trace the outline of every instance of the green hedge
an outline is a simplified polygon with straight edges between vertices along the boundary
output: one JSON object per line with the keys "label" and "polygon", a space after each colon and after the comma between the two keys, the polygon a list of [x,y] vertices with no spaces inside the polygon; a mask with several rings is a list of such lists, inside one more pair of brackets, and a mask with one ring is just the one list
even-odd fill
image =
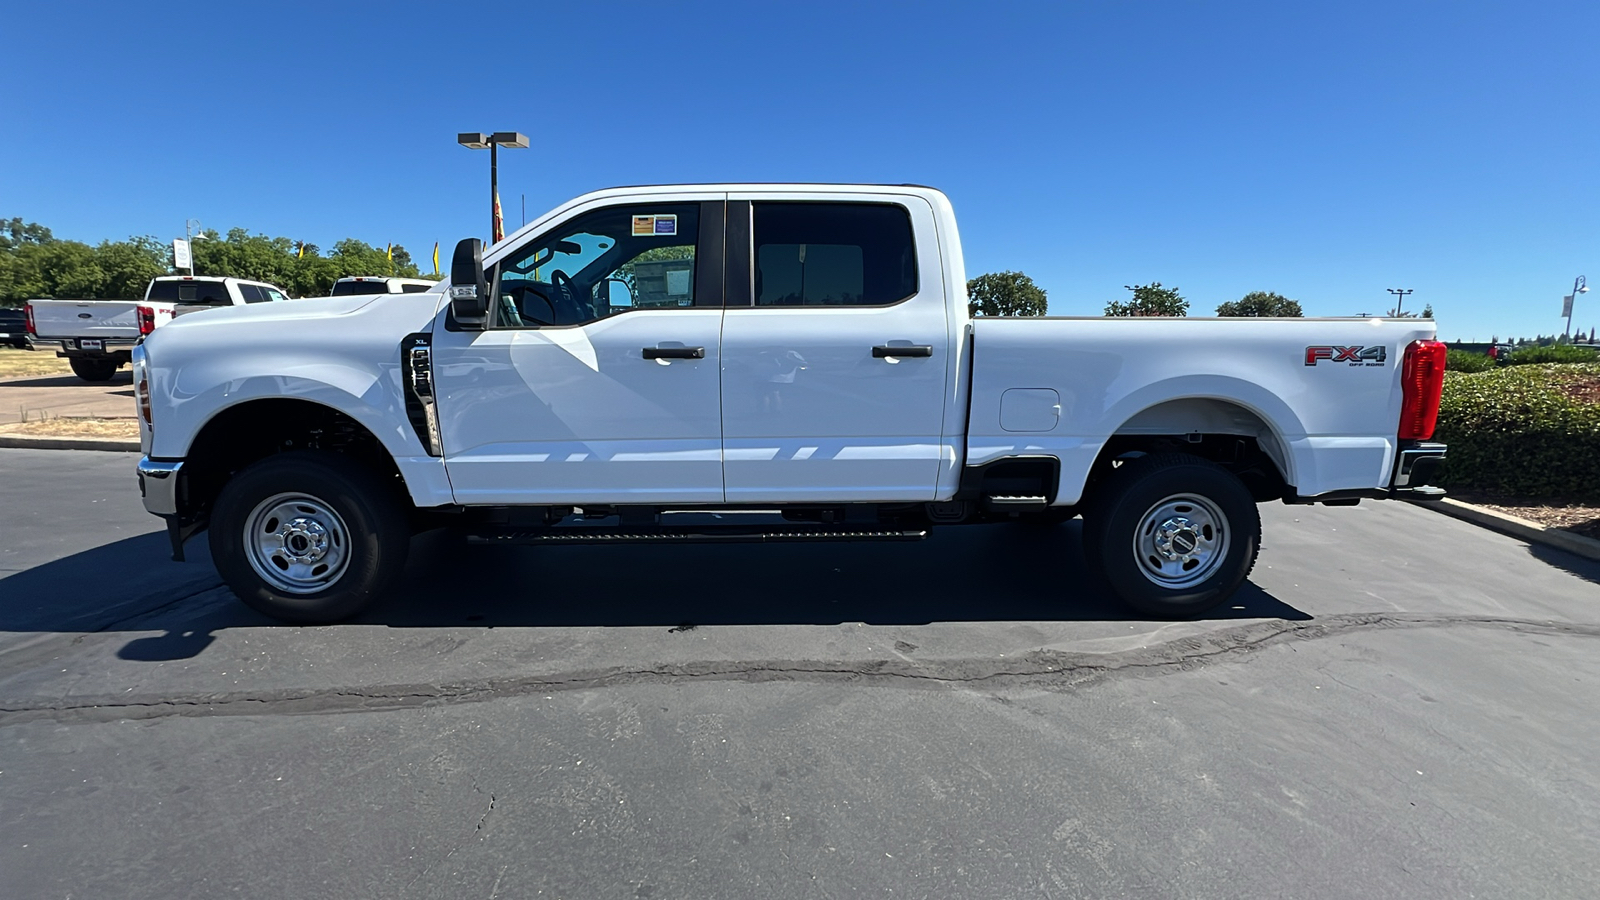
{"label": "green hedge", "polygon": [[1440,482],[1447,487],[1469,488],[1530,497],[1572,500],[1600,500],[1600,405],[1580,403],[1561,393],[1554,385],[1600,378],[1600,365],[1529,365],[1499,368],[1479,373],[1447,373],[1436,438],[1450,445]]}
{"label": "green hedge", "polygon": [[1593,349],[1568,345],[1556,345],[1529,347],[1517,350],[1510,355],[1508,361],[1510,365],[1546,364],[1557,363],[1594,363],[1600,360],[1600,355]]}
{"label": "green hedge", "polygon": [[1495,361],[1486,355],[1450,348],[1447,352],[1447,371],[1473,373],[1486,371],[1495,367]]}

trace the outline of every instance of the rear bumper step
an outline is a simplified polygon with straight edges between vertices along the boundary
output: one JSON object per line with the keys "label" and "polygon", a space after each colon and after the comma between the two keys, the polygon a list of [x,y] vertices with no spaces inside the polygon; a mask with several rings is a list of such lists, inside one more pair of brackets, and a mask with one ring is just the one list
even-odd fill
{"label": "rear bumper step", "polygon": [[792,543],[846,541],[917,541],[927,537],[927,530],[817,528],[805,528],[711,529],[687,527],[621,531],[595,528],[510,529],[469,534],[469,543],[499,545],[592,545],[634,543]]}

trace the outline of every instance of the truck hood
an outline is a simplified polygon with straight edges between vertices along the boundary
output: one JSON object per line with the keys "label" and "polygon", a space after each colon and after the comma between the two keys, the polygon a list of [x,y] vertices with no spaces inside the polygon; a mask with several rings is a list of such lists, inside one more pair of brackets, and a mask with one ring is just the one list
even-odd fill
{"label": "truck hood", "polygon": [[308,321],[324,320],[352,314],[388,295],[360,295],[331,298],[320,298],[251,304],[192,311],[177,318],[160,329],[207,327],[224,323]]}

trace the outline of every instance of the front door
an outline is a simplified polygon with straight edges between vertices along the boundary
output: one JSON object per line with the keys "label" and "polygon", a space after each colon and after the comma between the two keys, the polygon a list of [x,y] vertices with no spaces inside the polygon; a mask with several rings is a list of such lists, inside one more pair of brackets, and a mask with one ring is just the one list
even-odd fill
{"label": "front door", "polygon": [[870,203],[730,194],[728,240],[730,272],[722,342],[722,393],[726,494],[729,502],[934,501],[942,460],[955,459],[955,449],[943,438],[950,350],[949,325],[931,207],[918,197]]}
{"label": "front door", "polygon": [[715,503],[723,500],[719,391],[719,345],[721,325],[723,196],[689,195],[661,203],[633,202],[581,210],[492,262],[489,326],[481,331],[449,330],[444,311],[433,333],[435,382],[445,463],[456,501],[463,504],[598,504]]}

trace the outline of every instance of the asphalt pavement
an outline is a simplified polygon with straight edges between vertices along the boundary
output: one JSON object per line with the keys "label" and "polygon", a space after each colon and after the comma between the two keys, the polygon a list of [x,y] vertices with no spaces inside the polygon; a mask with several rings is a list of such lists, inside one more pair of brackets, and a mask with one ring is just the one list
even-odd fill
{"label": "asphalt pavement", "polygon": [[222,588],[198,538],[184,564],[168,562],[165,535],[139,505],[131,454],[0,450],[0,897],[862,897],[1591,897],[1600,881],[1600,565],[1396,502],[1337,509],[1264,506],[1265,544],[1253,579],[1229,606],[1201,620],[1160,624],[1131,617],[1083,569],[1076,526],[948,529],[917,545],[476,548],[433,534],[416,539],[404,591],[352,623],[322,627],[280,626],[247,610]]}

